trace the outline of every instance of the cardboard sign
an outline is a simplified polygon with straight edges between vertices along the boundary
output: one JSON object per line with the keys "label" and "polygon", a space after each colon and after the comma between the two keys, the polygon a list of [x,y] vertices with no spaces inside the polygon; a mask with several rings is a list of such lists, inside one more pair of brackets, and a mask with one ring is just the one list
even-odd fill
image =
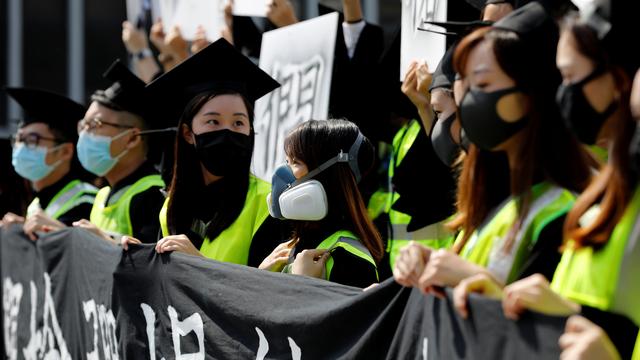
{"label": "cardboard sign", "polygon": [[426,21],[446,21],[447,7],[447,0],[402,0],[401,55],[400,76],[400,80],[403,81],[407,70],[412,60],[421,61],[426,61],[429,69],[433,73],[446,50],[446,37],[441,34],[434,33],[427,31],[418,30],[419,28],[426,29],[431,27],[438,32],[443,29],[423,23]]}
{"label": "cardboard sign", "polygon": [[233,5],[233,15],[241,16],[266,17],[269,0],[234,0]]}
{"label": "cardboard sign", "polygon": [[262,41],[260,63],[260,67],[283,85],[256,103],[255,120],[256,141],[253,164],[254,173],[261,178],[270,180],[275,168],[285,160],[283,144],[287,134],[300,123],[312,119],[322,120],[327,118],[329,103],[335,44],[337,34],[338,16],[337,12],[265,33]]}
{"label": "cardboard sign", "polygon": [[183,37],[187,40],[191,40],[195,37],[198,26],[203,26],[208,40],[212,42],[220,38],[224,23],[224,10],[225,0],[160,0],[160,16],[162,19],[165,33],[169,33],[173,26],[178,26]]}

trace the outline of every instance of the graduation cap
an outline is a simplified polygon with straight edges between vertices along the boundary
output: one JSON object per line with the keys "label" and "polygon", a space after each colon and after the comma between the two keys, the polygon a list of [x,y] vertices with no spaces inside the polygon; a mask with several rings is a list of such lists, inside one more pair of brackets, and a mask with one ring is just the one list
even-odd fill
{"label": "graduation cap", "polygon": [[91,100],[117,111],[126,111],[140,116],[146,118],[149,114],[149,103],[145,91],[145,83],[134,74],[118,59],[114,61],[102,76],[112,82],[111,86],[104,90],[98,90],[91,96]]}
{"label": "graduation cap", "polygon": [[84,106],[64,96],[51,92],[39,89],[21,88],[6,88],[7,94],[15,100],[24,109],[24,116],[21,127],[27,125],[34,123],[46,123],[50,128],[61,132],[65,140],[74,142],[77,137],[77,123],[84,117],[86,110]]}
{"label": "graduation cap", "polygon": [[202,50],[184,61],[170,71],[164,74],[154,81],[147,85],[150,97],[162,106],[165,119],[175,124],[189,102],[197,95],[204,92],[219,90],[233,90],[243,95],[252,103],[280,86],[278,82],[247,58],[224,39],[219,39]]}
{"label": "graduation cap", "polygon": [[491,25],[494,23],[490,21],[473,20],[475,21],[449,21],[445,22],[429,21],[424,22],[427,26],[420,27],[418,30],[430,32],[449,36],[462,37],[478,28]]}
{"label": "graduation cap", "polygon": [[555,55],[558,36],[558,27],[543,5],[537,2],[532,2],[522,7],[517,9],[502,19],[493,24],[493,28],[505,30],[514,32],[527,44],[527,48],[533,50],[542,56],[553,52],[555,65]]}
{"label": "graduation cap", "polygon": [[440,62],[437,67],[432,76],[432,81],[428,91],[431,91],[437,88],[443,88],[452,89],[455,79],[456,73],[453,66],[453,54],[454,54],[456,45],[453,45],[448,49]]}

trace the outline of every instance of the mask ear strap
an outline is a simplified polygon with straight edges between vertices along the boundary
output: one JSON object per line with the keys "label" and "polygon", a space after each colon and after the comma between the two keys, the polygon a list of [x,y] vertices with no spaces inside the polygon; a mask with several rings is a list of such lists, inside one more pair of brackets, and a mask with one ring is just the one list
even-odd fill
{"label": "mask ear strap", "polygon": [[341,152],[338,155],[328,160],[319,166],[291,184],[291,187],[294,187],[314,177],[323,171],[330,167],[336,163],[341,162],[347,162],[348,155]]}
{"label": "mask ear strap", "polygon": [[363,141],[364,141],[364,137],[362,133],[358,131],[358,136],[353,144],[350,149],[348,154],[349,158],[349,165],[355,177],[356,183],[359,183],[361,179],[361,175],[360,170],[358,164],[358,154]]}
{"label": "mask ear strap", "polygon": [[576,85],[580,87],[581,87],[588,83],[592,80],[600,76],[606,72],[605,66],[601,65],[597,65],[592,72],[583,79],[577,82]]}
{"label": "mask ear strap", "polygon": [[341,150],[339,154],[323,163],[319,166],[291,184],[292,188],[314,177],[323,171],[335,164],[341,162],[349,163],[349,165],[356,179],[356,182],[359,182],[361,176],[357,162],[358,158],[357,157],[359,149],[365,137],[359,132],[357,139],[351,147],[348,153],[345,153]]}

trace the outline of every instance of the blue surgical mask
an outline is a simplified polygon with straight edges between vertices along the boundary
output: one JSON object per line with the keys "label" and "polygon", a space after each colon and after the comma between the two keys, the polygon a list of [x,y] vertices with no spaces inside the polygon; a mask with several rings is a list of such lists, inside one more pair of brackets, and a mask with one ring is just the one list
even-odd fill
{"label": "blue surgical mask", "polygon": [[111,170],[117,163],[128,151],[127,149],[115,157],[111,157],[111,145],[112,141],[127,133],[126,131],[113,137],[103,136],[90,133],[86,131],[82,131],[79,136],[77,146],[78,158],[82,166],[88,171],[98,176],[103,176]]}
{"label": "blue surgical mask", "polygon": [[23,144],[19,144],[13,148],[12,157],[12,164],[15,170],[20,176],[33,182],[39,181],[49,175],[63,160],[60,160],[50,165],[46,165],[46,157],[49,149],[44,147],[36,147],[32,148],[28,147]]}

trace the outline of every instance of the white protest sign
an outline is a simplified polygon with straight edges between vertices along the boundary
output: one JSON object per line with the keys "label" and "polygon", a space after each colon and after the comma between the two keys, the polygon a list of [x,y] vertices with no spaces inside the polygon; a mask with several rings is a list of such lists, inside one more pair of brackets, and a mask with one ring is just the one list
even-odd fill
{"label": "white protest sign", "polygon": [[[446,38],[444,35],[431,32],[418,30],[418,28],[427,28],[431,27],[423,21],[437,21],[442,22],[446,21],[447,9],[447,0],[402,0],[401,54],[400,79],[402,81],[412,60],[420,61],[425,60],[431,72],[435,70],[440,60],[443,56],[446,50]],[[433,28],[442,29],[437,27]]]}
{"label": "white protest sign", "polygon": [[233,15],[241,16],[266,17],[269,0],[234,0],[233,5]]}
{"label": "white protest sign", "polygon": [[137,23],[142,13],[145,9],[149,9],[151,12],[151,22],[154,22],[161,16],[160,11],[160,0],[126,0],[127,20],[133,24],[138,25]]}
{"label": "white protest sign", "polygon": [[178,26],[183,37],[188,40],[194,39],[197,31],[198,26],[203,26],[208,40],[212,42],[220,38],[224,23],[224,10],[225,0],[160,0],[160,13],[163,23],[164,32],[168,33],[174,26]]}
{"label": "white protest sign", "polygon": [[338,22],[338,13],[333,13],[265,33],[262,40],[260,63],[260,67],[278,81],[282,86],[256,102],[254,127],[256,134],[255,150],[253,158],[254,173],[261,178],[270,180],[275,168],[285,161],[283,145],[286,135],[299,124],[310,119],[327,119],[328,112],[335,44]]}
{"label": "white protest sign", "polygon": [[127,20],[135,25],[138,18],[140,14],[143,10],[143,0],[127,0],[126,2]]}

